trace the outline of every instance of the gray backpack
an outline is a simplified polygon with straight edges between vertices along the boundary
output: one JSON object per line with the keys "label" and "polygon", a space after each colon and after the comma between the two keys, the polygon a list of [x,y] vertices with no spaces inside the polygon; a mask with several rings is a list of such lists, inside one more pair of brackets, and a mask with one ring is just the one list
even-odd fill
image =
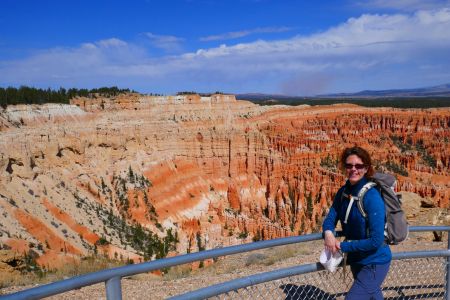
{"label": "gray backpack", "polygon": [[[406,239],[408,235],[408,224],[404,212],[401,207],[401,195],[397,195],[394,190],[396,180],[393,175],[382,173],[375,173],[369,182],[363,186],[356,197],[352,197],[357,203],[358,208],[363,217],[367,219],[367,214],[364,208],[363,199],[368,190],[374,187],[379,191],[384,202],[385,206],[386,219],[384,235],[385,235],[385,240],[387,244],[394,245],[398,244]],[[349,208],[345,219],[347,220]]]}
{"label": "gray backpack", "polygon": [[[396,245],[404,241],[408,236],[408,223],[406,220],[405,213],[402,209],[402,205],[401,196],[396,194],[394,190],[395,184],[395,177],[389,174],[381,173],[375,173],[368,183],[363,186],[356,197],[351,196],[345,217],[344,223],[347,223],[348,218],[353,202],[356,202],[359,210],[365,219],[368,215],[364,209],[364,204],[363,199],[368,190],[374,187],[379,191],[384,202],[384,206],[386,213],[386,223],[384,227],[384,237],[387,244],[392,245]],[[347,195],[343,194],[342,196],[350,197]]]}

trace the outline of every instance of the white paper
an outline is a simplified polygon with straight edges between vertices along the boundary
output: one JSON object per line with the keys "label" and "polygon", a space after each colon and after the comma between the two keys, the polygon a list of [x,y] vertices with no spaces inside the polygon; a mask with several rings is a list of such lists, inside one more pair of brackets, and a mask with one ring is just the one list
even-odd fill
{"label": "white paper", "polygon": [[319,259],[321,264],[323,265],[325,269],[331,272],[335,272],[338,266],[341,262],[343,258],[343,255],[339,252],[338,251],[333,254],[329,251],[325,249],[321,252],[320,259]]}

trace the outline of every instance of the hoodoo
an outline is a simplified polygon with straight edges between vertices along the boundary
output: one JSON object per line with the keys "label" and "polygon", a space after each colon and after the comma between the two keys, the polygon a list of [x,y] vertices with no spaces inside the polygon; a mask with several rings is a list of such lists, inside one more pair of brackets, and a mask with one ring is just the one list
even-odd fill
{"label": "hoodoo", "polygon": [[68,260],[95,252],[106,253],[112,257],[138,261],[166,256],[172,252],[183,253],[240,243],[312,232],[320,225],[334,194],[344,180],[336,165],[339,151],[344,146],[358,144],[371,151],[376,167],[397,175],[399,190],[417,193],[434,206],[449,207],[450,191],[450,108],[414,109],[368,108],[346,104],[326,106],[259,106],[246,101],[237,101],[233,95],[216,94],[206,97],[195,94],[163,97],[125,94],[110,98],[75,98],[70,105],[10,106],[0,110],[0,243],[16,250],[32,249],[39,257],[38,262],[52,269],[55,256]]}

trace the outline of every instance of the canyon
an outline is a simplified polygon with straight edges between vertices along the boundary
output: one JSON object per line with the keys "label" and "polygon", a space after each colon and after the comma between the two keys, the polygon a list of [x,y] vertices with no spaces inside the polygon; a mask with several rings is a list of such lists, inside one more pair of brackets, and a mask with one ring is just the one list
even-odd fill
{"label": "canyon", "polygon": [[371,154],[378,170],[396,174],[398,191],[414,193],[425,199],[428,206],[450,208],[450,108],[416,109],[370,108],[347,104],[323,106],[259,106],[247,101],[237,101],[233,95],[215,94],[211,95],[149,96],[130,93],[114,97],[74,98],[70,105],[56,104],[9,106],[0,110],[0,247],[23,253],[33,252],[39,265],[48,269],[54,269],[88,255],[103,254],[113,258],[136,262],[219,247],[318,231],[336,192],[346,179],[339,170],[338,157],[345,147],[356,145],[366,148]]}

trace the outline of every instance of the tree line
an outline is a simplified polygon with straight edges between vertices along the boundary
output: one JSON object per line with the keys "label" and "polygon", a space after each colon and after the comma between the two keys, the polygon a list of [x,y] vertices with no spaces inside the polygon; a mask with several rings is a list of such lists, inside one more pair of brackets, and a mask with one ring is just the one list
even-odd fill
{"label": "tree line", "polygon": [[120,89],[116,86],[110,87],[105,87],[90,89],[80,89],[74,88],[66,89],[61,87],[57,90],[49,89],[43,89],[25,86],[22,86],[18,88],[10,87],[4,88],[0,87],[0,103],[1,107],[5,108],[9,105],[24,104],[33,104],[56,103],[70,104],[69,103],[72,98],[79,96],[91,98],[96,98],[97,96],[108,97],[115,96],[119,94],[133,92],[128,89]]}
{"label": "tree line", "polygon": [[219,91],[217,91],[213,93],[202,93],[194,91],[181,91],[176,93],[177,96],[190,95],[195,95],[197,94],[201,96],[208,97],[215,94],[219,94],[223,95],[226,93]]}
{"label": "tree line", "polygon": [[237,100],[247,100],[259,105],[265,106],[266,105],[286,105],[295,106],[304,104],[313,106],[320,105],[329,105],[341,103],[348,103],[368,107],[384,107],[407,108],[422,108],[445,107],[450,107],[450,97],[394,97],[372,98],[310,98],[298,97],[274,99],[258,98],[254,97],[254,98],[248,96],[242,97],[237,96]]}

